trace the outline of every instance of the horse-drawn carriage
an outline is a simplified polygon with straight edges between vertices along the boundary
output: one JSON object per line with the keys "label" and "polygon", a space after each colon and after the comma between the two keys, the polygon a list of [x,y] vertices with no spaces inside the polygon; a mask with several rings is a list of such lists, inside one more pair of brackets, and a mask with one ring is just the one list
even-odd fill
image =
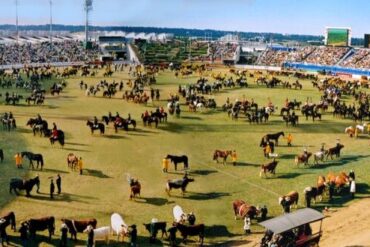
{"label": "horse-drawn carriage", "polygon": [[[313,209],[309,208],[304,208],[291,213],[286,214],[258,223],[267,229],[264,237],[263,237],[261,241],[261,247],[270,246],[269,243],[274,243],[278,246],[311,247],[318,246],[320,239],[322,235],[322,221],[325,216],[319,212]],[[310,223],[320,222],[317,232],[313,232]]]}

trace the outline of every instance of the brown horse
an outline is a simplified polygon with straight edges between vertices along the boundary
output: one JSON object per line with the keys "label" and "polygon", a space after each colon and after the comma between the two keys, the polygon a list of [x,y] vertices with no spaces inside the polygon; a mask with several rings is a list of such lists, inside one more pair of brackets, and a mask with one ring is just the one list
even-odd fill
{"label": "brown horse", "polygon": [[67,157],[67,160],[68,168],[71,168],[73,170],[75,169],[78,163],[78,157],[72,153],[69,153]]}
{"label": "brown horse", "polygon": [[228,156],[232,154],[232,151],[231,150],[223,151],[219,150],[215,150],[213,156],[213,160],[216,160],[217,164],[219,162],[218,159],[219,158],[223,158],[223,164],[225,164]]}
{"label": "brown horse", "polygon": [[265,172],[269,172],[274,175],[275,175],[275,170],[278,163],[279,162],[275,160],[275,159],[274,157],[273,161],[266,164],[262,164],[261,166],[260,177],[262,177],[262,173],[266,174],[265,175],[265,177],[267,177],[267,173]]}
{"label": "brown horse", "polygon": [[140,198],[141,186],[141,185],[139,181],[136,181],[130,185],[131,190],[130,199],[131,201],[131,199],[136,197],[137,194]]}
{"label": "brown horse", "polygon": [[245,201],[241,200],[235,200],[233,203],[233,209],[236,221],[237,217],[243,218],[247,216],[252,219],[259,214],[259,210],[254,206],[247,204]]}
{"label": "brown horse", "polygon": [[338,158],[340,157],[340,153],[341,149],[345,146],[341,144],[338,144],[338,145],[332,148],[329,148],[327,153],[326,160],[327,160],[330,155],[331,160],[332,158],[333,160],[333,155],[334,155]]}
{"label": "brown horse", "polygon": [[311,154],[313,153],[309,152],[305,155],[306,154],[297,155],[295,158],[295,163],[297,166],[301,163],[304,163],[305,166],[309,164],[308,163],[309,158],[313,155]]}

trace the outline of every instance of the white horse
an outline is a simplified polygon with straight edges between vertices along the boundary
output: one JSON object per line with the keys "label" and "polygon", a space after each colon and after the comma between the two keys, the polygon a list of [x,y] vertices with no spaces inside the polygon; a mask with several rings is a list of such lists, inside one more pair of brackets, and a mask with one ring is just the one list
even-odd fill
{"label": "white horse", "polygon": [[356,128],[361,131],[362,135],[366,129],[367,125],[367,123],[363,123],[365,124],[357,125],[356,124]]}
{"label": "white horse", "polygon": [[319,152],[314,153],[314,164],[318,165],[320,160],[322,162],[324,161],[325,153],[326,152],[321,151],[317,151]]}
{"label": "white horse", "polygon": [[111,226],[113,233],[113,235],[117,235],[117,240],[118,242],[121,235],[122,237],[122,241],[124,241],[124,237],[128,234],[128,226],[123,220],[121,216],[117,213],[113,213],[111,217]]}

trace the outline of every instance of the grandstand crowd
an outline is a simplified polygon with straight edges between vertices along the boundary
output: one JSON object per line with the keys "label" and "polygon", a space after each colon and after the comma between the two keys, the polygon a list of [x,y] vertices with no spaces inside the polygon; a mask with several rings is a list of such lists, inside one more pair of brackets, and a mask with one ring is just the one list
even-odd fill
{"label": "grandstand crowd", "polygon": [[98,46],[94,45],[92,49],[88,50],[84,49],[82,42],[78,41],[68,40],[69,41],[57,42],[52,42],[52,46],[50,42],[45,42],[34,44],[29,43],[21,44],[11,43],[13,44],[5,44],[0,46],[0,64],[3,65],[22,64],[37,63],[62,62],[69,62],[90,61],[96,59],[98,55]]}
{"label": "grandstand crowd", "polygon": [[302,48],[294,49],[287,49],[275,48],[271,47],[265,50],[260,56],[256,64],[262,65],[275,66],[282,66],[284,62],[298,62],[321,65],[329,65],[331,66],[336,65],[351,68],[370,69],[370,49],[361,48],[359,49],[355,49],[348,47],[313,46],[307,46]]}
{"label": "grandstand crowd", "polygon": [[[297,48],[277,47],[270,46],[258,56],[256,65],[281,66],[286,62],[295,62],[331,66],[336,65],[349,68],[370,69],[370,49],[361,48],[357,49],[349,47],[311,46],[306,46]],[[17,44],[15,43],[0,45],[0,65],[59,62],[75,62],[92,61],[98,59],[99,53],[99,46],[94,43],[92,49],[85,50],[82,41],[67,40],[60,42],[53,42],[52,46],[50,42]],[[176,58],[180,60],[186,60],[191,53],[193,60],[212,61],[233,60],[236,56],[236,52],[240,46],[236,43],[213,42],[209,43],[193,41],[191,44],[191,49],[187,48],[185,42],[183,47],[176,44],[165,44],[159,43],[144,46],[145,49],[138,45],[140,54],[145,50],[145,56],[148,56],[148,61],[157,62],[162,62]],[[149,59],[151,54],[154,59]],[[161,54],[160,58],[157,54]]]}

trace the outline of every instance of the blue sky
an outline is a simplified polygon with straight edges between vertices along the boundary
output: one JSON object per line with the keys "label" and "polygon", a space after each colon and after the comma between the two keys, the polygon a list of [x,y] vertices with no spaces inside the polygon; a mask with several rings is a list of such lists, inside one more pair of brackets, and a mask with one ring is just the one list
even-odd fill
{"label": "blue sky", "polygon": [[[365,33],[370,33],[370,0],[364,0],[130,0],[94,0],[93,5],[94,9],[91,15],[92,25],[99,25],[151,26],[162,27],[208,28],[222,30],[237,31],[277,32],[284,33],[311,34],[322,34],[326,26],[352,27],[353,35],[360,37]],[[83,5],[84,0],[53,0],[53,7],[54,23],[63,24],[83,24],[84,20]],[[19,0],[19,24],[44,24],[49,22],[49,0]],[[15,0],[0,0],[0,23],[4,24],[15,23]]]}

